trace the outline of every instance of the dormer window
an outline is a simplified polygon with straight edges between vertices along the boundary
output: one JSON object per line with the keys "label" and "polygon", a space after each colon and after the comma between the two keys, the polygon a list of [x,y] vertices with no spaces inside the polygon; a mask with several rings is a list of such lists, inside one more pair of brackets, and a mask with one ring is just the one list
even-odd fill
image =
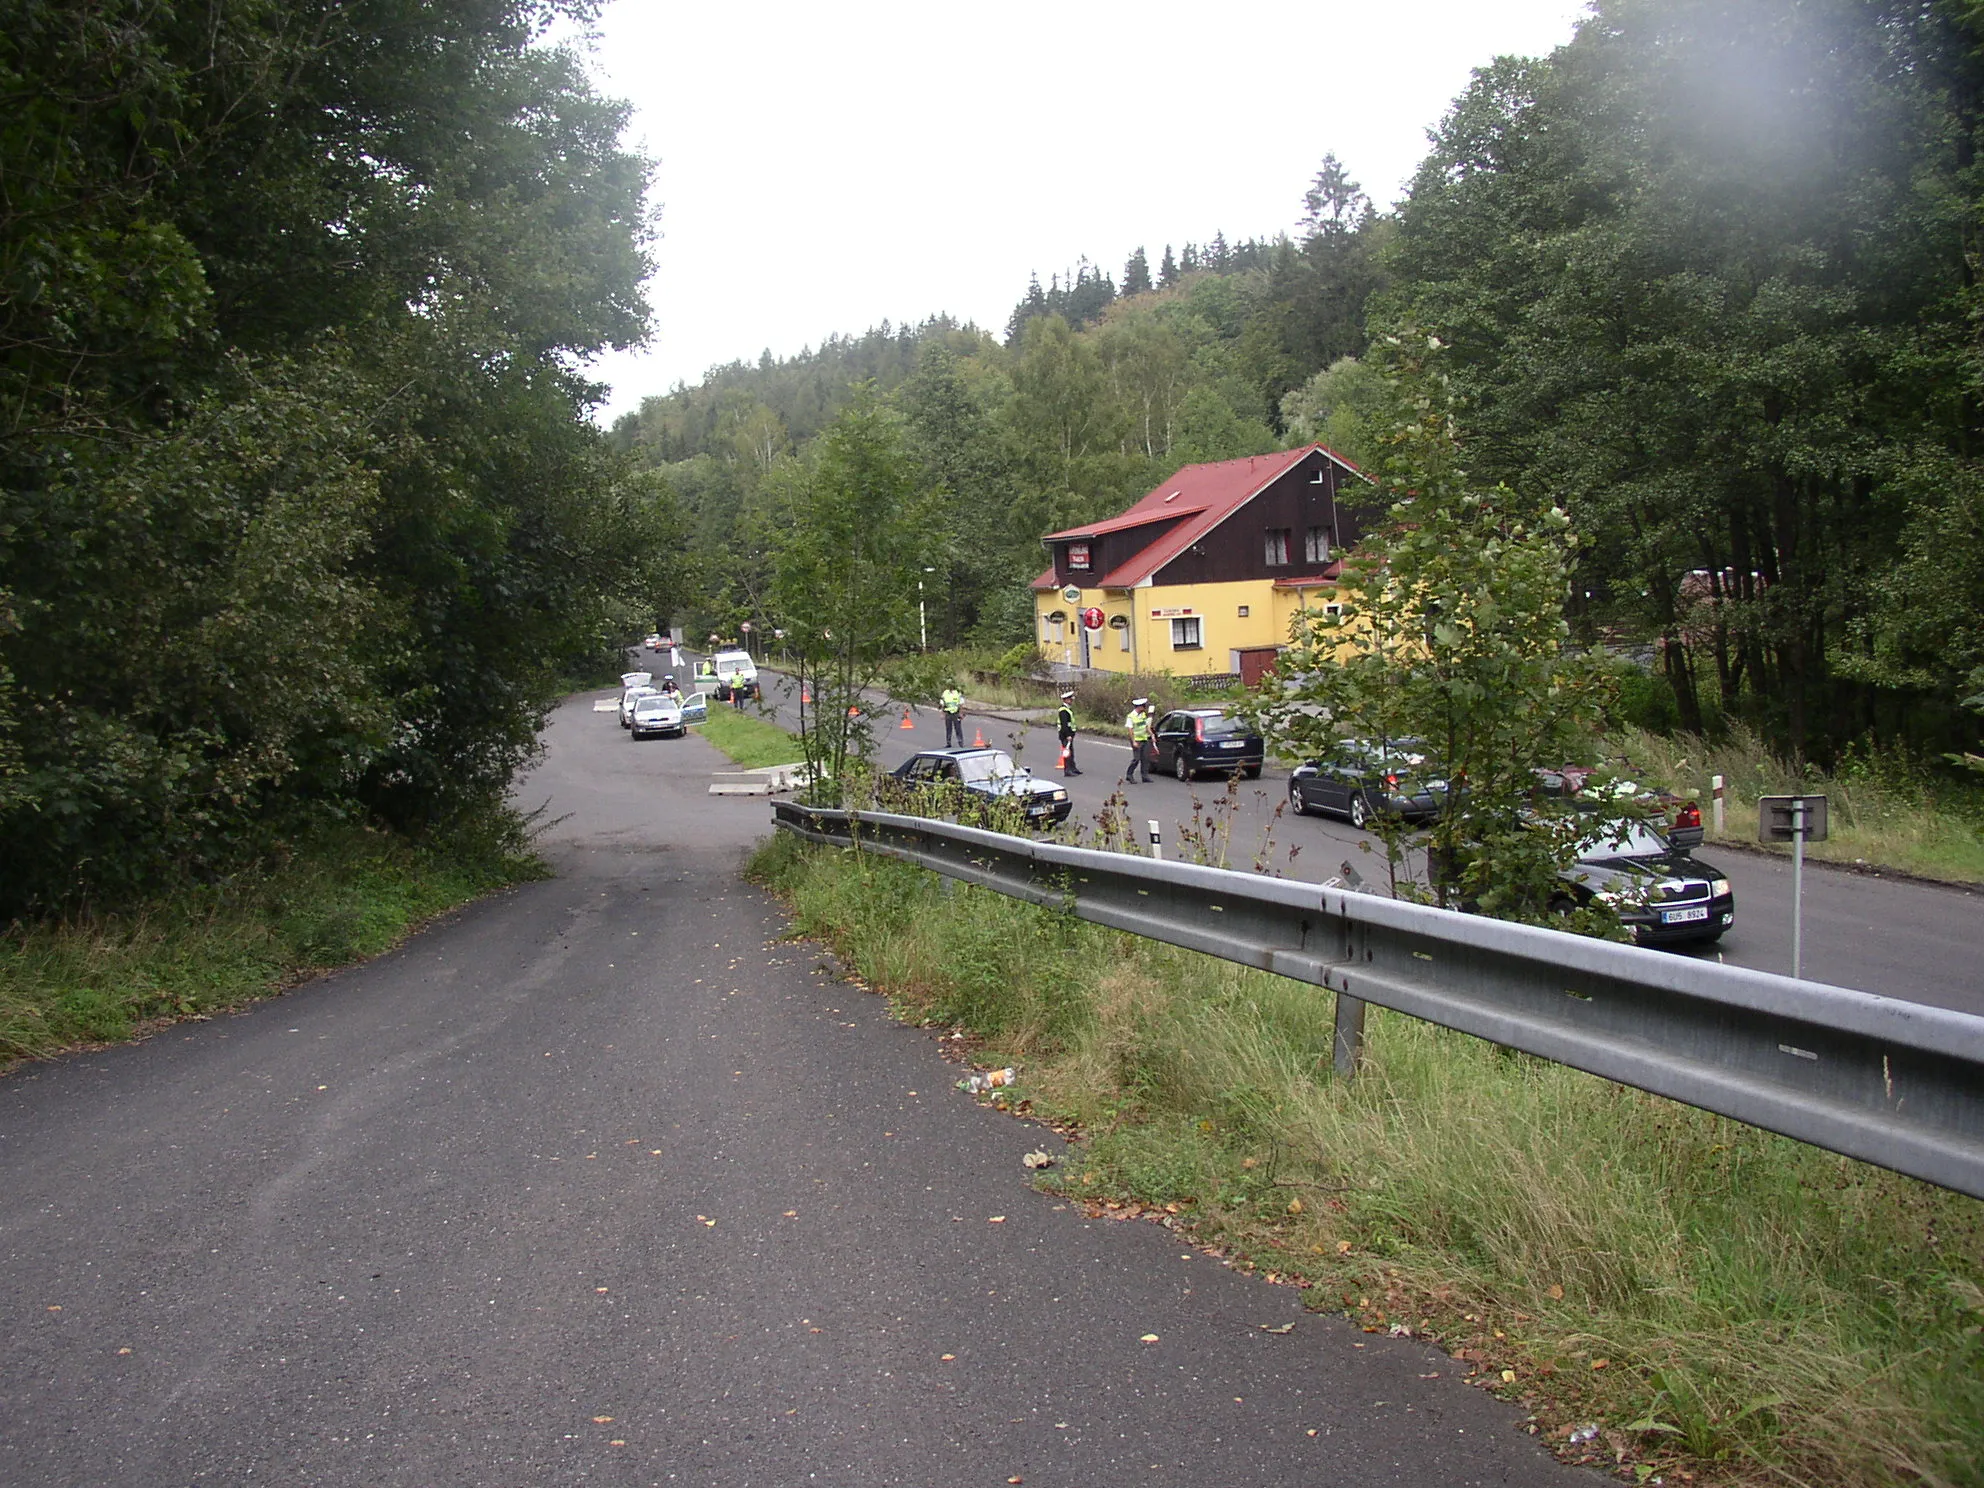
{"label": "dormer window", "polygon": [[1067,550],[1067,569],[1087,571],[1091,568],[1091,547],[1087,542],[1069,543]]}

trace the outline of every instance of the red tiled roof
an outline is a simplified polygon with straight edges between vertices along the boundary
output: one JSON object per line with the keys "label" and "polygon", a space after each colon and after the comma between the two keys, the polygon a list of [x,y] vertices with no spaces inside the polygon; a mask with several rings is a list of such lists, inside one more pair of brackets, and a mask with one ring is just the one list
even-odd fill
{"label": "red tiled roof", "polygon": [[[1042,542],[1084,538],[1180,518],[1177,525],[1108,573],[1088,582],[1088,587],[1132,588],[1180,555],[1264,489],[1316,450],[1355,474],[1355,467],[1318,443],[1292,450],[1185,467],[1113,519],[1048,534]],[[1052,569],[1034,584],[1035,588],[1053,587]]]}

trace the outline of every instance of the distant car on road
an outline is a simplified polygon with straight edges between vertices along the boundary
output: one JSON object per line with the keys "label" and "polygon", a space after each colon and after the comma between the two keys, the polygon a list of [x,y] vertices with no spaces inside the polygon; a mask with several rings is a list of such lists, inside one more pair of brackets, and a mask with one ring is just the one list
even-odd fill
{"label": "distant car on road", "polygon": [[[620,723],[623,728],[631,727],[633,710],[637,702],[646,697],[657,695],[657,690],[645,680],[625,685],[619,701],[619,713]],[[629,674],[641,676],[644,680],[647,674]]]}
{"label": "distant car on road", "polygon": [[630,735],[637,740],[656,734],[679,737],[687,732],[680,696],[652,691],[634,701],[630,716]]}
{"label": "distant car on road", "polygon": [[1203,773],[1230,775],[1239,770],[1249,779],[1259,778],[1264,764],[1264,739],[1243,721],[1229,715],[1225,707],[1211,706],[1176,710],[1161,717],[1153,731],[1154,769],[1171,773],[1183,782]]}
{"label": "distant car on road", "polygon": [[948,789],[988,802],[1016,800],[1030,824],[1050,824],[1065,820],[1073,808],[1066,788],[1033,778],[1027,770],[1016,765],[1006,751],[990,748],[971,748],[920,751],[878,782],[878,796],[886,806],[916,805],[919,796],[927,800]]}
{"label": "distant car on road", "polygon": [[1606,821],[1574,818],[1570,825],[1579,832],[1576,863],[1561,873],[1566,885],[1561,907],[1575,908],[1596,900],[1611,907],[1639,944],[1646,945],[1716,940],[1733,924],[1734,898],[1730,880],[1715,866],[1695,857],[1665,833],[1643,821],[1627,818]]}
{"label": "distant car on road", "polygon": [[754,659],[745,651],[718,651],[709,659],[716,676],[715,694],[719,701],[728,701],[735,695],[749,699],[759,694],[758,673]]}
{"label": "distant car on road", "polygon": [[657,633],[648,635],[642,643],[648,650],[662,651],[666,644],[663,637]]}
{"label": "distant car on road", "polygon": [[1346,738],[1327,755],[1299,766],[1289,776],[1289,809],[1299,816],[1313,812],[1341,815],[1361,832],[1382,813],[1410,822],[1423,822],[1438,816],[1445,803],[1448,783],[1429,767],[1430,762],[1419,739],[1380,741]]}

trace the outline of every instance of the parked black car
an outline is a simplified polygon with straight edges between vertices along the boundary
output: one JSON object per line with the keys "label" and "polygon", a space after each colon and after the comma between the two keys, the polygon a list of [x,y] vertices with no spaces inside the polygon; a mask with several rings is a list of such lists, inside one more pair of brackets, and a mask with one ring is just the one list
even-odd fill
{"label": "parked black car", "polygon": [[1640,820],[1617,819],[1575,824],[1580,832],[1576,865],[1564,871],[1566,908],[1598,901],[1610,905],[1640,945],[1716,940],[1733,924],[1734,896],[1729,880],[1718,868],[1692,855],[1663,832]]}
{"label": "parked black car", "polygon": [[1153,732],[1154,770],[1171,772],[1183,782],[1203,772],[1230,775],[1238,769],[1249,779],[1260,778],[1264,760],[1264,739],[1243,721],[1228,714],[1225,708],[1213,706],[1177,710],[1161,716]]}
{"label": "parked black car", "polygon": [[1436,773],[1417,739],[1382,741],[1350,739],[1341,741],[1328,756],[1300,765],[1290,774],[1289,807],[1297,815],[1323,811],[1345,817],[1360,831],[1383,812],[1411,821],[1431,820],[1444,808],[1448,783]]}
{"label": "parked black car", "polygon": [[911,805],[920,794],[927,800],[949,789],[988,802],[1011,799],[1019,801],[1029,824],[1051,824],[1065,820],[1073,809],[1066,787],[1033,778],[1027,770],[1016,765],[1006,751],[987,747],[920,751],[878,782],[878,796],[885,805]]}

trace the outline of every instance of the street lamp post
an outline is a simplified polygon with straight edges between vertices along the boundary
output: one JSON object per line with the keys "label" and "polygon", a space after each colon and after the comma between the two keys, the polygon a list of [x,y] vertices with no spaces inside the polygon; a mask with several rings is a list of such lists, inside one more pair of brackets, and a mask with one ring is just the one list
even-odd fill
{"label": "street lamp post", "polygon": [[[927,615],[924,594],[924,579],[919,575],[918,580],[920,649],[926,654],[928,650],[927,633]],[[922,569],[923,574],[935,573],[936,568],[927,566]]]}

